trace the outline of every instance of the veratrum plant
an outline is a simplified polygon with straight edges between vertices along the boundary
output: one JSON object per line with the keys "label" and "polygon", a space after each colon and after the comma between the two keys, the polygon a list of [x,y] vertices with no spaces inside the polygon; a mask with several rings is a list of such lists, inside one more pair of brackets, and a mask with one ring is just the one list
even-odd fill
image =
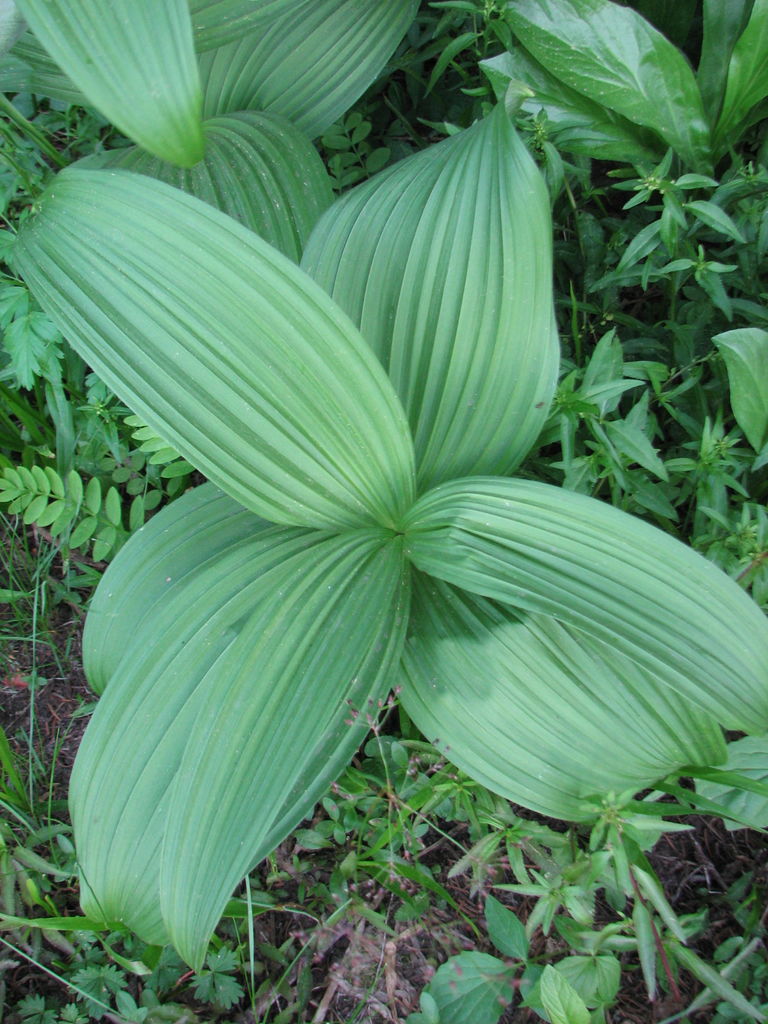
{"label": "veratrum plant", "polygon": [[721,726],[755,734],[768,730],[768,625],[748,596],[713,565],[659,529],[590,498],[528,479],[509,479],[537,438],[554,392],[558,356],[552,313],[549,209],[546,190],[502,103],[487,119],[382,173],[332,205],[311,234],[301,269],[236,221],[167,184],[123,171],[71,169],[60,175],[18,237],[13,260],[50,317],[110,387],[211,482],[180,498],[134,535],[105,575],[93,602],[84,642],[86,672],[101,697],[78,754],[70,792],[85,909],[89,916],[126,924],[151,943],[171,942],[196,967],[234,885],[302,819],[362,741],[367,710],[398,685],[404,706],[425,734],[457,764],[496,791],[531,809],[579,822],[686,766],[716,765],[726,758]]}

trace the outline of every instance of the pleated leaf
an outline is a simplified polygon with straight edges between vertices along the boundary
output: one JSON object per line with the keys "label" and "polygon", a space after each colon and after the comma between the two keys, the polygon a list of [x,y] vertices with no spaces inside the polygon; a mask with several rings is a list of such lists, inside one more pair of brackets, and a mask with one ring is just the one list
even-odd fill
{"label": "pleated leaf", "polygon": [[201,55],[199,64],[203,85],[205,117],[238,110],[261,109],[287,117],[311,138],[319,135],[343,113],[378,76],[414,18],[417,6],[414,0],[305,0],[230,44]]}
{"label": "pleated leaf", "polygon": [[297,263],[312,228],[333,199],[331,182],[318,153],[302,133],[280,116],[247,111],[211,119],[204,124],[206,147],[204,159],[190,169],[180,168],[156,158],[137,147],[115,150],[97,158],[98,166],[127,169],[153,177],[180,188],[232,216]]}
{"label": "pleated leaf", "polygon": [[587,799],[641,790],[683,765],[715,765],[726,758],[722,731],[710,717],[653,680],[630,659],[550,617],[521,612],[456,589],[436,579],[415,574],[409,635],[403,658],[402,704],[422,732],[452,761],[490,789],[533,811],[569,820],[583,820],[595,815],[595,805]]}
{"label": "pleated leaf", "polygon": [[[367,730],[366,717],[386,693],[402,647],[409,586],[400,541],[375,530],[352,531],[343,536],[267,525],[209,486],[176,501],[131,539],[105,577],[96,600],[96,625],[89,628],[89,671],[111,676],[82,742],[73,774],[70,797],[84,906],[96,917],[124,923],[149,942],[171,941],[190,964],[200,967],[211,934],[238,880],[302,819],[349,759]],[[127,629],[140,630],[129,656],[122,655]]]}
{"label": "pleated leaf", "polygon": [[79,106],[88,106],[89,102],[83,93],[59,67],[31,32],[26,31],[19,39],[8,53],[0,57],[0,92],[19,92],[26,91]]}
{"label": "pleated leaf", "polygon": [[41,209],[20,234],[13,258],[44,308],[99,376],[165,440],[237,501],[271,521],[293,525],[342,528],[379,522],[391,526],[409,504],[412,491],[412,453],[406,420],[383,370],[354,327],[325,293],[284,256],[226,215],[170,186],[127,171],[103,172],[71,168],[60,175],[42,201]]}
{"label": "pleated leaf", "polygon": [[744,591],[707,560],[662,531],[595,499],[533,481],[475,478],[455,482],[432,491],[418,501],[406,521],[408,554],[419,569],[473,592],[526,611],[547,614],[602,641],[630,659],[660,685],[667,685],[716,717],[727,727],[752,732],[768,729],[768,621]]}
{"label": "pleated leaf", "polygon": [[220,46],[240,37],[254,27],[284,12],[296,7],[296,0],[189,0],[196,50],[202,52]]}
{"label": "pleated leaf", "polygon": [[107,6],[100,0],[19,0],[17,5],[41,43],[88,99],[125,134],[158,157],[188,167],[203,156],[201,109],[202,100],[195,58],[190,17],[186,0],[112,0]]}
{"label": "pleated leaf", "polygon": [[542,179],[501,103],[485,121],[400,163],[344,196],[321,218],[308,243],[302,265],[354,320],[386,369],[408,414],[414,439],[419,483],[425,487],[463,474],[508,473],[525,457],[544,423],[555,386],[559,356],[552,311],[549,199]]}
{"label": "pleated leaf", "polygon": [[544,68],[571,88],[635,123],[652,129],[692,167],[707,170],[711,162],[709,129],[692,69],[680,51],[636,12],[610,0],[516,0],[507,6],[506,17],[520,42]]}
{"label": "pleated leaf", "polygon": [[768,94],[768,0],[755,0],[746,28],[734,46],[728,66],[727,79],[722,108],[714,133],[715,147],[718,154],[725,151],[729,142],[738,132],[740,125],[747,117],[751,108]]}
{"label": "pleated leaf", "polygon": [[[741,820],[752,823],[753,827],[768,829],[768,798],[763,794],[710,781],[696,779],[696,790],[703,796],[724,806]],[[746,737],[727,744],[727,761],[721,766],[724,771],[737,773],[756,782],[768,783],[768,735]],[[744,827],[741,823],[725,820],[726,828],[732,831]]]}

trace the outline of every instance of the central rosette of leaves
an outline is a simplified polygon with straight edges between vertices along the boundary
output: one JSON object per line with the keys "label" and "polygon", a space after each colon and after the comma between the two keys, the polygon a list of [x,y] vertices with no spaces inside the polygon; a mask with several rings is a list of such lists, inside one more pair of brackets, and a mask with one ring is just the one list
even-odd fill
{"label": "central rosette of leaves", "polygon": [[109,386],[211,481],[175,502],[137,533],[108,570],[94,600],[85,637],[86,672],[101,697],[77,758],[71,796],[85,910],[93,917],[127,923],[151,943],[170,940],[196,965],[236,882],[304,817],[362,742],[365,714],[348,726],[349,706],[365,711],[398,685],[408,715],[452,760],[493,790],[537,811],[573,820],[590,819],[602,794],[638,791],[685,764],[716,764],[725,757],[721,725],[750,732],[768,729],[768,629],[759,611],[733,582],[667,534],[593,499],[530,480],[510,478],[539,437],[555,389],[558,357],[552,309],[549,203],[543,182],[501,105],[484,122],[386,170],[333,205],[312,231],[300,269],[236,221],[171,187],[130,173],[72,169],[61,176],[16,244],[15,261],[49,315]]}

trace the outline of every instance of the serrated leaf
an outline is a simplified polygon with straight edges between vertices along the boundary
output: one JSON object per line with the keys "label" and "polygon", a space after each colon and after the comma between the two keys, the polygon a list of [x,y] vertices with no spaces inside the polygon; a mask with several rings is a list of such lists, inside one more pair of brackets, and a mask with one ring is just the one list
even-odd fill
{"label": "serrated leaf", "polygon": [[429,984],[428,991],[438,1006],[440,1024],[496,1024],[506,1004],[512,997],[511,971],[497,958],[481,952],[463,952],[440,966]]}
{"label": "serrated leaf", "polygon": [[189,10],[186,0],[167,0],[159,5],[155,0],[113,0],[106,6],[99,0],[18,0],[18,7],[48,52],[93,104],[124,133],[155,155],[183,166],[191,166],[203,156],[201,112],[202,99],[195,60]]}
{"label": "serrated leaf", "polygon": [[657,681],[713,714],[727,727],[753,733],[768,730],[768,622],[749,596],[713,564],[664,532],[595,499],[533,481],[473,478],[444,485],[420,498],[404,522],[409,556],[418,568],[463,588],[526,611],[550,615],[614,647]]}
{"label": "serrated leaf", "polygon": [[[176,501],[130,539],[105,575],[96,596],[85,639],[89,676],[109,683],[85,734],[75,765],[70,794],[84,902],[93,912],[122,920],[150,942],[171,941],[192,966],[201,965],[209,937],[237,881],[298,823],[349,759],[366,729],[365,711],[386,693],[392,666],[399,656],[407,606],[407,584],[399,541],[378,530],[351,531],[343,536],[267,525],[207,484]],[[120,647],[127,629],[139,629],[141,649]],[[347,725],[355,708],[360,718]]]}
{"label": "serrated leaf", "polygon": [[635,462],[663,480],[669,479],[666,468],[656,452],[650,440],[642,430],[625,420],[607,421],[603,426],[608,437],[618,450],[631,462]]}
{"label": "serrated leaf", "polygon": [[756,328],[743,328],[722,333],[712,338],[725,360],[728,373],[731,404],[735,418],[755,451],[759,453],[768,440],[768,376],[765,371],[768,364],[768,331]]}
{"label": "serrated leaf", "polygon": [[162,161],[135,147],[117,150],[96,158],[96,165],[131,170],[166,182],[191,194],[228,214],[297,262],[312,228],[333,199],[331,182],[317,152],[302,133],[286,120],[276,115],[245,111],[215,118],[203,123],[206,145],[205,158],[189,170]]}
{"label": "serrated leaf", "polygon": [[254,32],[245,33],[240,39],[200,56],[206,118],[239,110],[256,109],[283,115],[311,138],[318,136],[345,112],[381,71],[415,16],[416,0],[357,0],[353,5],[346,0],[301,0]]}
{"label": "serrated leaf", "polygon": [[506,16],[520,42],[540,64],[571,88],[629,120],[652,130],[677,152],[692,169],[707,172],[711,163],[709,130],[693,72],[681,52],[635,11],[607,0],[518,0],[507,7]]}
{"label": "serrated leaf", "polygon": [[540,995],[544,1009],[549,1016],[552,1024],[590,1024],[590,1016],[587,1008],[582,999],[568,981],[551,965],[547,965],[541,977],[540,986]]}
{"label": "serrated leaf", "polygon": [[607,646],[546,616],[521,613],[418,574],[414,578],[411,624],[403,657],[401,702],[418,727],[447,757],[488,788],[539,813],[569,820],[586,820],[594,817],[595,805],[589,798],[645,788],[686,763],[705,765],[722,762],[725,752],[721,731],[716,723]]}
{"label": "serrated leaf", "polygon": [[485,120],[467,131],[403,161],[339,200],[320,221],[309,240],[302,264],[352,318],[388,372],[411,422],[421,487],[462,474],[511,471],[528,452],[546,419],[556,380],[558,353],[552,318],[549,200],[542,179],[501,105]]}
{"label": "serrated leaf", "polygon": [[45,313],[32,312],[14,319],[5,329],[3,337],[3,346],[11,358],[11,367],[21,388],[29,389],[33,388],[36,377],[44,375],[47,368],[47,362],[52,355],[56,358],[60,336],[50,319]]}
{"label": "serrated leaf", "polygon": [[525,927],[515,914],[492,896],[487,895],[484,910],[489,936],[495,947],[505,955],[525,961],[528,955],[528,939],[525,932]]}
{"label": "serrated leaf", "polygon": [[59,176],[37,215],[26,224],[17,241],[16,263],[40,302],[104,382],[123,398],[170,446],[245,505],[273,521],[312,526],[352,527],[378,522],[394,525],[410,502],[413,487],[412,448],[405,417],[385,373],[355,328],[321,289],[285,257],[224,214],[168,185],[126,171],[102,172],[70,168]]}
{"label": "serrated leaf", "polygon": [[684,203],[684,208],[692,213],[705,224],[722,234],[742,244],[746,244],[744,237],[730,216],[721,208],[712,202],[704,200],[696,200]]}

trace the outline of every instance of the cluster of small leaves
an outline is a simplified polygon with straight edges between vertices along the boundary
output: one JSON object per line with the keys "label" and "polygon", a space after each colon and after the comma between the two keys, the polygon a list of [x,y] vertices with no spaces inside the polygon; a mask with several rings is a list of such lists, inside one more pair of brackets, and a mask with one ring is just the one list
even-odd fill
{"label": "cluster of small leaves", "polygon": [[349,114],[329,129],[321,138],[322,145],[328,153],[327,166],[336,192],[340,193],[382,169],[390,161],[391,151],[385,145],[373,148],[369,140],[373,126],[371,121],[364,118],[358,110]]}

